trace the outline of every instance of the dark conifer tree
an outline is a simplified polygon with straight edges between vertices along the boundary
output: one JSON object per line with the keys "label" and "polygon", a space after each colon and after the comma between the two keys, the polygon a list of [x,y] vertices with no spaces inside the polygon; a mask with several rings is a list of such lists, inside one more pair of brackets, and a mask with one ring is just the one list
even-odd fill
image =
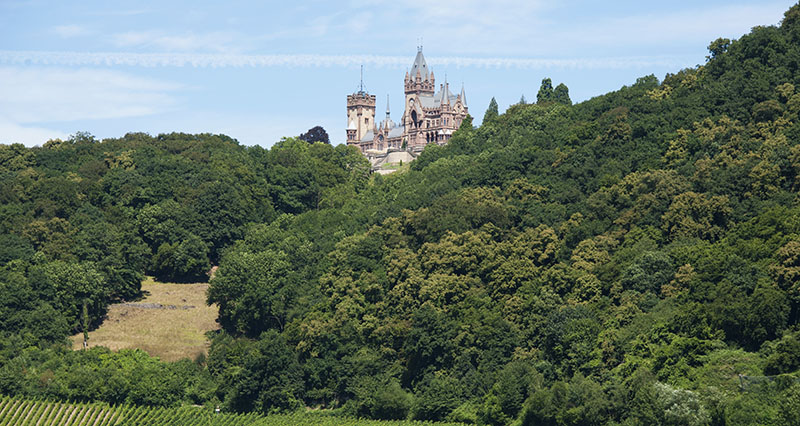
{"label": "dark conifer tree", "polygon": [[483,123],[486,123],[496,118],[499,114],[498,109],[498,105],[496,99],[493,97],[490,102],[483,119]]}

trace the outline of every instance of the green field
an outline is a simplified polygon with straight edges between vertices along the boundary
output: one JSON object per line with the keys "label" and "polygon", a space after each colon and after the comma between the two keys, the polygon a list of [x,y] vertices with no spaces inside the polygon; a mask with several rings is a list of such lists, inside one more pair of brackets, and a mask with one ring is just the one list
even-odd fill
{"label": "green field", "polygon": [[99,403],[69,403],[45,401],[23,400],[4,396],[0,401],[0,426],[56,426],[209,426],[281,426],[296,425],[319,426],[411,426],[436,425],[440,426],[455,425],[457,423],[437,423],[413,421],[380,421],[335,417],[319,413],[300,413],[263,416],[256,414],[244,414],[214,413],[209,409],[197,407],[164,408],[122,405],[116,406]]}

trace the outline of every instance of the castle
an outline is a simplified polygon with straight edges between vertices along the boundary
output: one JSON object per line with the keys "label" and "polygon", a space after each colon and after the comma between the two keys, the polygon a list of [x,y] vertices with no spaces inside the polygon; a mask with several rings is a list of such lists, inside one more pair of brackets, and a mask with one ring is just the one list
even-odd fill
{"label": "castle", "polygon": [[463,85],[460,94],[454,95],[450,92],[448,83],[440,84],[439,92],[435,94],[435,80],[433,71],[429,70],[421,48],[418,48],[417,54],[410,72],[406,72],[404,83],[405,93],[405,109],[399,125],[391,120],[387,97],[386,118],[377,125],[375,120],[376,97],[364,91],[362,85],[359,91],[347,96],[347,144],[358,147],[371,161],[375,170],[393,159],[410,161],[429,144],[445,145],[468,113]]}

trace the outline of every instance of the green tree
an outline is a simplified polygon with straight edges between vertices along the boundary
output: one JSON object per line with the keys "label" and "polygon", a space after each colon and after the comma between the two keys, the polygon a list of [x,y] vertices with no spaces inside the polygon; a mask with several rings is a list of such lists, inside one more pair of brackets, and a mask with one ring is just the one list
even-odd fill
{"label": "green tree", "polygon": [[798,339],[800,333],[796,332],[787,332],[778,340],[764,345],[764,351],[768,354],[764,370],[767,375],[774,375],[791,373],[800,369],[800,339]]}
{"label": "green tree", "polygon": [[78,263],[59,261],[54,261],[35,267],[31,274],[31,280],[35,282],[44,299],[49,301],[59,311],[64,315],[72,331],[79,331],[81,327],[83,306],[85,300],[87,305],[91,324],[96,326],[105,314],[109,298],[109,292],[105,277],[96,270],[93,263],[87,262]]}
{"label": "green tree", "polygon": [[707,61],[710,61],[723,54],[727,51],[731,44],[731,40],[724,38],[718,38],[709,45],[708,48],[710,55],[706,57]]}
{"label": "green tree", "polygon": [[572,105],[572,102],[569,96],[569,89],[564,83],[560,83],[555,87],[553,95],[553,100],[558,103],[566,105]]}
{"label": "green tree", "polygon": [[634,261],[623,273],[621,277],[621,283],[623,288],[636,290],[642,292],[651,292],[655,294],[659,294],[662,287],[670,282],[674,276],[675,270],[671,259],[666,254],[659,252],[645,252]]}
{"label": "green tree", "polygon": [[211,281],[208,291],[208,304],[216,304],[219,308],[219,322],[225,330],[235,335],[243,335],[255,337],[270,329],[282,330],[285,325],[296,294],[299,288],[298,274],[293,269],[285,252],[268,249],[257,252],[240,252],[234,255],[224,257],[215,276]]}
{"label": "green tree", "polygon": [[497,102],[493,96],[490,101],[489,105],[484,115],[482,123],[488,123],[497,118],[499,114]]}
{"label": "green tree", "polygon": [[396,379],[385,379],[373,377],[367,377],[361,376],[351,389],[355,397],[349,402],[353,407],[354,414],[359,417],[365,417],[383,420],[400,420],[408,418],[413,402],[413,396],[404,390]]}
{"label": "green tree", "polygon": [[310,143],[319,142],[330,144],[329,137],[325,129],[321,126],[315,126],[307,131],[306,133],[301,134],[298,138],[302,140],[306,141]]}
{"label": "green tree", "polygon": [[284,337],[274,330],[270,330],[260,335],[257,340],[236,339],[223,335],[215,339],[212,344],[208,361],[208,369],[220,382],[220,390],[224,395],[224,404],[230,410],[238,412],[257,411],[263,413],[292,410],[300,407],[302,395],[302,376],[296,356],[289,346]]}
{"label": "green tree", "polygon": [[208,259],[208,246],[197,236],[190,234],[180,242],[162,244],[154,255],[152,269],[156,277],[161,281],[188,282],[205,281],[210,268],[210,263]]}
{"label": "green tree", "polygon": [[540,88],[537,94],[537,104],[541,105],[555,100],[555,95],[554,90],[552,84],[552,80],[549,78],[543,78]]}

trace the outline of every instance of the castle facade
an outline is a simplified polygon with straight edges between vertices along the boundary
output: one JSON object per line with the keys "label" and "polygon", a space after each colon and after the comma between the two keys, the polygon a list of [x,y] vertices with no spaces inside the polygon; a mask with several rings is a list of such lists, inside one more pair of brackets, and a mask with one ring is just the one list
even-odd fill
{"label": "castle facade", "polygon": [[428,67],[421,48],[419,48],[411,70],[406,72],[404,81],[405,97],[404,111],[399,124],[391,120],[387,97],[386,118],[376,125],[376,97],[366,92],[362,89],[347,96],[347,144],[358,147],[375,165],[386,159],[392,152],[405,151],[413,158],[429,144],[446,144],[455,130],[459,127],[463,119],[467,116],[468,111],[463,85],[460,93],[456,95],[450,92],[448,83],[440,84],[439,91],[436,92],[434,73]]}

